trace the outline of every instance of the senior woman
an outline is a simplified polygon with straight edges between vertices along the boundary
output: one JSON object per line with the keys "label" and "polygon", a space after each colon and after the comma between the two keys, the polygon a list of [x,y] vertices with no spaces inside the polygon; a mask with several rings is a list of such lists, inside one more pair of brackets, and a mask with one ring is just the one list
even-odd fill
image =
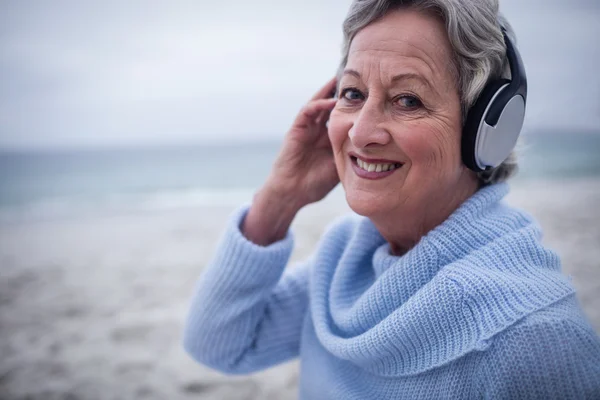
{"label": "senior woman", "polygon": [[[355,0],[344,24],[345,43],[340,74],[322,88],[297,116],[266,182],[250,204],[233,213],[213,260],[200,277],[189,313],[184,340],[185,349],[199,362],[229,374],[247,374],[300,356],[301,364],[299,390],[302,399],[573,398],[600,398],[600,341],[579,308],[571,282],[561,272],[558,256],[542,246],[540,229],[528,215],[501,202],[508,190],[506,180],[516,166],[512,155],[488,170],[464,150],[469,119],[486,84],[511,72],[513,82],[519,76],[509,63],[511,29],[501,17],[495,0]],[[320,200],[341,180],[349,206],[357,214],[335,221],[323,235],[312,257],[303,264],[285,270],[294,243],[289,226],[301,207]],[[506,110],[499,118],[518,132],[520,125],[509,120],[523,116]],[[329,98],[337,83],[337,98]]]}

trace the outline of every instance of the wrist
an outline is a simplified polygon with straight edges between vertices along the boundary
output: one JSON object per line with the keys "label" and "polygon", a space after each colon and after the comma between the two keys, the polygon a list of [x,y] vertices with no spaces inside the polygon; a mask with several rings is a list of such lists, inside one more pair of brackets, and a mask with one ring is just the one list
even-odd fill
{"label": "wrist", "polygon": [[291,182],[285,184],[281,184],[276,181],[269,180],[264,185],[254,196],[254,202],[263,204],[267,204],[272,207],[274,212],[294,215],[307,204],[303,200],[301,194],[297,193],[298,188],[298,184]]}
{"label": "wrist", "polygon": [[244,235],[252,242],[259,245],[266,246],[280,240],[284,239],[295,216],[301,207],[292,195],[276,190],[272,187],[266,186],[254,195],[252,204],[245,218],[241,228]]}

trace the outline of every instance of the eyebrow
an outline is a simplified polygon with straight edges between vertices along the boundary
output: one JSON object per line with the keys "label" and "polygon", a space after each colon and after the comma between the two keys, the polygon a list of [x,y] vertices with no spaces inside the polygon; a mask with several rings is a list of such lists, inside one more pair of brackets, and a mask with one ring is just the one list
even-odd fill
{"label": "eyebrow", "polygon": [[[392,78],[392,83],[399,81],[408,80],[416,80],[420,82],[425,86],[433,90],[433,88],[429,81],[420,75],[415,73],[403,73],[397,75]],[[359,79],[361,79],[361,75],[358,71],[351,69],[346,69],[343,71],[343,75],[350,75],[354,76]]]}

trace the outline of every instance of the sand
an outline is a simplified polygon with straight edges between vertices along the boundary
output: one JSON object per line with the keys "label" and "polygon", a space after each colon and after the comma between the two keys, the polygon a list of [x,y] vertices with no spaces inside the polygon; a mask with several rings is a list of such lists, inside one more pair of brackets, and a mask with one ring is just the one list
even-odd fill
{"label": "sand", "polygon": [[[225,376],[196,364],[181,348],[181,332],[192,288],[203,267],[210,257],[232,207],[222,206],[110,215],[0,225],[0,399],[295,399],[297,395],[297,362],[291,362],[251,376],[234,378]],[[516,183],[509,197],[510,202],[525,209],[535,216],[545,231],[545,243],[561,254],[565,274],[571,274],[583,308],[596,330],[600,333],[600,178],[566,182]],[[292,261],[303,259],[311,251],[325,226],[348,209],[339,193],[302,211],[294,223],[296,245]]]}

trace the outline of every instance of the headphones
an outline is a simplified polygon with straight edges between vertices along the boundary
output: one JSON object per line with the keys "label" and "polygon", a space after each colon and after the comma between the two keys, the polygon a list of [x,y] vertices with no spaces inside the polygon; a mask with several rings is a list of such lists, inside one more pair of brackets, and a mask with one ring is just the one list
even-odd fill
{"label": "headphones", "polygon": [[462,158],[465,165],[473,171],[478,172],[491,169],[499,165],[508,157],[515,146],[524,121],[527,93],[527,83],[524,65],[519,52],[508,37],[503,27],[502,31],[506,45],[506,53],[509,63],[511,75],[511,80],[505,79],[496,79],[488,83],[468,113],[462,136]]}

